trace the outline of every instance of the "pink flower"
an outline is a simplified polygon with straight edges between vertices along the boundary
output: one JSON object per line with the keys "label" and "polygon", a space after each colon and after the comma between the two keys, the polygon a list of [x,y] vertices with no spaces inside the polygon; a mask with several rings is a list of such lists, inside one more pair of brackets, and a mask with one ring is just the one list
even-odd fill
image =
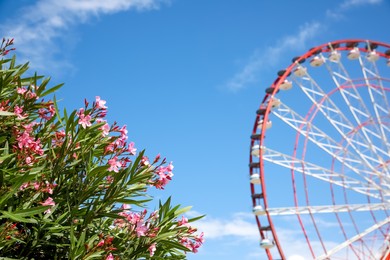
{"label": "pink flower", "polygon": [[84,114],[85,109],[84,108],[80,108],[78,112],[75,113],[80,117],[80,115]]}
{"label": "pink flower", "polygon": [[128,132],[126,128],[128,127],[125,125],[120,129],[119,128],[119,132],[120,132],[122,137],[126,139],[127,139],[127,134]]}
{"label": "pink flower", "polygon": [[30,146],[34,141],[30,135],[26,132],[24,132],[24,133],[20,135],[17,139],[18,143],[18,147],[21,148],[26,147],[24,148],[29,148]]}
{"label": "pink flower", "polygon": [[143,156],[141,160],[141,165],[146,166],[148,166],[150,164],[149,160],[147,156]]}
{"label": "pink flower", "polygon": [[131,162],[132,161],[128,158],[126,157],[122,157],[124,158],[121,158],[120,163],[121,161],[121,166],[122,168],[126,168],[127,167],[127,163]]}
{"label": "pink flower", "polygon": [[168,165],[167,167],[162,167],[158,168],[156,173],[159,177],[159,178],[155,184],[154,186],[158,189],[164,189],[164,186],[166,186],[172,178],[173,174],[172,172],[168,171],[170,169]]}
{"label": "pink flower", "polygon": [[122,166],[120,165],[122,164],[118,161],[116,160],[118,159],[116,156],[114,157],[113,158],[108,160],[108,164],[111,166],[108,168],[108,171],[120,172],[119,171],[118,167]]}
{"label": "pink flower", "polygon": [[121,138],[123,137],[119,137],[115,140],[114,144],[119,147],[123,147],[125,145],[126,141],[126,139]]}
{"label": "pink flower", "polygon": [[85,130],[85,128],[90,126],[92,125],[90,121],[92,120],[90,119],[92,119],[90,115],[85,116],[84,114],[80,114],[79,117],[79,119],[78,124],[82,124],[81,125]]}
{"label": "pink flower", "polygon": [[131,205],[129,204],[122,204],[121,208],[124,210],[127,210],[131,208]]}
{"label": "pink flower", "polygon": [[190,234],[192,234],[196,232],[197,230],[197,228],[192,228],[194,227],[189,226],[187,232]]}
{"label": "pink flower", "polygon": [[105,107],[106,102],[105,100],[101,100],[100,97],[101,96],[96,96],[96,101],[95,99],[96,105],[96,107],[102,109],[107,109],[106,105]]}
{"label": "pink flower", "polygon": [[157,155],[155,158],[153,163],[155,163],[159,161],[161,156],[162,155],[158,154]]}
{"label": "pink flower", "polygon": [[14,112],[20,120],[21,119],[26,115],[22,115],[23,111],[23,107],[24,106],[20,107],[16,105],[15,104],[14,110]]}
{"label": "pink flower", "polygon": [[138,237],[145,236],[148,230],[148,227],[144,226],[146,225],[143,225],[141,221],[137,223],[137,225],[136,229],[137,235]]}
{"label": "pink flower", "polygon": [[28,157],[26,157],[25,161],[27,165],[30,165],[31,167],[32,163],[32,159],[29,155]]}
{"label": "pink flower", "polygon": [[23,125],[23,128],[27,131],[25,132],[29,132],[29,133],[33,131],[33,127],[37,125],[38,125],[40,124],[36,122],[32,122],[29,124]]}
{"label": "pink flower", "polygon": [[23,183],[20,187],[19,189],[22,191],[28,187],[29,185],[28,181],[27,183]]}
{"label": "pink flower", "polygon": [[134,225],[139,222],[141,222],[141,215],[137,213],[130,212],[127,216],[127,220],[130,221],[128,222]]}
{"label": "pink flower", "polygon": [[153,243],[153,245],[152,243],[148,249],[150,253],[151,258],[154,254],[156,250],[156,243]]}
{"label": "pink flower", "polygon": [[112,152],[113,152],[115,147],[114,144],[112,144],[112,143],[108,145],[105,149],[105,153]]}
{"label": "pink flower", "polygon": [[[48,197],[45,201],[40,203],[41,204],[44,206],[55,206],[55,204],[54,200],[50,197]],[[50,214],[51,212],[51,208],[47,209],[44,213],[46,214]]]}
{"label": "pink flower", "polygon": [[106,120],[99,118],[95,121],[98,123],[106,123],[103,126],[99,127],[99,130],[102,130],[103,133],[102,134],[103,138],[104,137],[109,135],[110,127]]}
{"label": "pink flower", "polygon": [[189,227],[188,220],[188,219],[183,216],[182,215],[182,220],[179,220],[178,222],[178,226],[184,226]]}
{"label": "pink flower", "polygon": [[54,115],[55,113],[55,109],[53,105],[49,105],[47,109],[43,108],[40,108],[38,111],[39,117],[46,120],[50,120]]}
{"label": "pink flower", "polygon": [[102,247],[104,245],[105,241],[103,240],[99,241],[99,243],[97,245],[97,247]]}
{"label": "pink flower", "polygon": [[31,99],[36,98],[34,99],[39,99],[39,97],[37,97],[36,93],[34,93],[30,91],[29,90],[26,94],[28,99]]}
{"label": "pink flower", "polygon": [[134,142],[130,142],[128,145],[128,149],[127,150],[131,155],[135,155],[137,150],[134,146],[135,145]]}
{"label": "pink flower", "polygon": [[172,171],[174,167],[172,164],[172,162],[170,162],[168,166],[166,168],[168,172],[172,172]]}
{"label": "pink flower", "polygon": [[55,109],[53,105],[51,105],[48,107],[48,111],[52,117],[55,113]]}
{"label": "pink flower", "polygon": [[45,181],[46,187],[42,189],[42,192],[46,192],[50,194],[53,194],[53,190],[57,185],[58,187],[58,185],[54,183],[52,184],[47,181],[46,182]]}
{"label": "pink flower", "polygon": [[201,244],[205,243],[204,242],[204,232],[201,233],[201,234],[195,237],[195,241],[196,241]]}
{"label": "pink flower", "polygon": [[39,190],[40,188],[40,183],[38,182],[34,182],[33,185],[35,190]]}
{"label": "pink flower", "polygon": [[200,243],[196,243],[190,242],[191,248],[192,246],[192,251],[193,253],[197,253],[198,252],[198,248],[202,245]]}
{"label": "pink flower", "polygon": [[21,87],[23,88],[17,88],[17,93],[23,95],[27,90],[28,89]]}
{"label": "pink flower", "polygon": [[43,202],[40,203],[44,206],[55,206],[55,204],[54,200],[50,197],[49,197]]}
{"label": "pink flower", "polygon": [[106,260],[114,260],[114,258],[112,254],[110,253],[106,258]]}
{"label": "pink flower", "polygon": [[108,123],[106,123],[100,128],[98,129],[102,130],[102,132],[103,136],[107,136],[109,135],[110,127]]}

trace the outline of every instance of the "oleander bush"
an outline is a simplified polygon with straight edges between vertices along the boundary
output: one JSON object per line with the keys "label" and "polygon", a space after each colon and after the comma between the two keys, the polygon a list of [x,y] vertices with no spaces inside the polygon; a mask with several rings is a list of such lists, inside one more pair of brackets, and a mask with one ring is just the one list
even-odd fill
{"label": "oleander bush", "polygon": [[149,188],[163,189],[172,178],[173,165],[158,155],[152,160],[145,156],[144,151],[138,153],[134,143],[128,140],[126,126],[121,126],[116,123],[110,125],[105,119],[107,112],[106,102],[98,97],[92,102],[85,101],[82,108],[77,110],[60,112],[56,103],[55,93],[62,85],[49,87],[49,79],[39,75],[27,76],[28,64],[17,65],[15,56],[8,58],[13,40],[3,40],[0,51],[0,257],[14,259],[184,259],[187,252],[196,252],[203,242],[203,233],[197,235],[196,228],[191,227],[190,223],[200,218],[186,219],[183,214],[191,207],[172,206],[170,197],[167,201],[153,204],[153,198],[148,195]]}

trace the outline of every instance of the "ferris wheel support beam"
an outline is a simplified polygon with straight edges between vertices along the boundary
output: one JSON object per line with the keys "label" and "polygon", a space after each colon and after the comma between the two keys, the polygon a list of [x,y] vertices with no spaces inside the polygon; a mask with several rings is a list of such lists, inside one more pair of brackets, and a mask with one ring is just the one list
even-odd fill
{"label": "ferris wheel support beam", "polygon": [[[390,146],[387,139],[388,134],[390,133],[388,128],[384,127],[381,121],[383,117],[389,117],[390,114],[388,110],[383,107],[389,107],[389,105],[384,88],[382,82],[381,78],[378,72],[378,69],[375,62],[373,62],[367,66],[367,61],[360,57],[359,60],[365,80],[367,86],[372,104],[380,127],[381,133],[383,140],[387,145],[386,147],[388,148],[387,152],[390,153]],[[379,83],[379,89],[373,87],[371,82],[370,82],[368,74],[371,74]],[[375,94],[381,98],[379,99],[374,97]],[[382,101],[383,103],[382,105],[377,101]],[[369,69],[370,66],[374,70]],[[385,133],[387,129],[387,134]]]}
{"label": "ferris wheel support beam", "polygon": [[[332,62],[326,62],[326,67],[334,82],[342,96],[344,100],[356,121],[359,125],[363,125],[363,122],[373,121],[373,117],[364,102],[361,96],[357,90],[355,83],[351,79],[348,72],[346,70],[341,61],[336,63]],[[381,126],[381,122],[379,122],[379,126],[376,124],[372,124],[380,135],[370,130],[366,127],[362,127],[361,129],[369,144],[369,145],[373,147],[375,153],[381,152],[385,157],[389,151],[384,151],[375,146],[372,140],[372,137],[376,137],[385,147],[389,147],[387,140],[386,134]],[[365,81],[370,93],[372,88],[366,73],[364,75]],[[380,120],[379,114],[375,111],[377,120]],[[361,63],[362,67],[363,62],[360,56]],[[373,103],[374,108],[377,104]],[[372,101],[372,94],[371,99]]]}
{"label": "ferris wheel support beam", "polygon": [[316,258],[318,260],[327,259],[336,253],[345,248],[349,246],[353,243],[359,240],[368,234],[380,228],[390,222],[390,217],[387,217],[387,218],[375,224],[368,228],[364,231],[360,233],[340,244],[327,252],[327,254],[322,255]]}
{"label": "ferris wheel support beam", "polygon": [[[317,165],[312,163],[307,162],[285,154],[272,150],[268,148],[262,148],[261,153],[262,159],[284,167],[290,169],[294,170],[321,180],[330,183],[334,184],[377,199],[383,199],[377,188],[362,182],[358,180],[351,177],[340,174]],[[390,194],[384,194],[388,196],[390,195]]]}
{"label": "ferris wheel support beam", "polygon": [[390,209],[390,204],[380,203],[375,204],[356,204],[334,205],[312,206],[292,207],[274,208],[270,208],[266,209],[267,213],[273,216],[287,215],[306,214],[329,213],[335,213],[353,211],[353,212],[364,211],[369,211],[386,210]]}
{"label": "ferris wheel support beam", "polygon": [[[378,190],[383,189],[375,183],[375,179],[379,178],[381,174],[378,170],[367,169],[368,167],[367,165],[363,165],[366,170],[361,171],[362,165],[361,160],[355,156],[347,149],[342,146],[313,124],[305,119],[297,113],[283,103],[281,102],[278,108],[272,111],[272,113],[295,130],[301,134],[308,137],[310,141],[315,144],[334,158],[345,165],[360,177],[374,186],[376,186]],[[368,175],[371,178],[367,178]]]}
{"label": "ferris wheel support beam", "polygon": [[[328,120],[339,133],[347,142],[360,157],[370,168],[370,169],[375,170],[375,167],[372,165],[379,165],[384,163],[374,157],[375,150],[380,148],[375,148],[365,141],[364,137],[362,136],[360,132],[356,132],[355,135],[357,139],[350,138],[346,133],[352,132],[355,128],[349,120],[345,116],[332,100],[330,100],[329,95],[325,93],[315,81],[311,78],[309,74],[307,74],[299,80],[295,77],[295,81],[306,95],[313,103],[317,108]],[[301,82],[308,82],[310,85],[306,86]]]}

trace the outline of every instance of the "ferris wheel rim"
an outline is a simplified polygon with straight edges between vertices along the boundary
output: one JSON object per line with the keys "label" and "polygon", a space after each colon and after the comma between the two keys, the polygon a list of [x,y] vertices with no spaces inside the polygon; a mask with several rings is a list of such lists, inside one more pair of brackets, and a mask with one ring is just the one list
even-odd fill
{"label": "ferris wheel rim", "polygon": [[[354,39],[349,40],[339,40],[320,45],[311,49],[302,55],[293,59],[293,62],[285,69],[278,72],[278,76],[273,84],[267,89],[257,114],[251,138],[251,150],[255,144],[257,139],[260,147],[264,147],[264,138],[267,131],[266,123],[268,123],[272,107],[271,102],[279,91],[281,86],[297,66],[298,67],[307,59],[312,57],[320,53],[328,53],[334,51],[347,51],[357,47],[360,52],[371,52],[371,46],[375,46],[374,51],[379,46],[390,49],[390,45],[385,43],[370,40]],[[257,184],[251,183],[250,185],[253,207],[257,206],[256,199],[260,198],[263,202],[267,222],[265,225],[261,223],[259,217],[256,215],[256,219],[261,239],[267,239],[266,232],[270,231],[274,240],[273,242],[277,248],[279,256],[285,260],[285,256],[273,223],[271,216],[267,210],[268,208],[267,190],[264,175],[264,161],[261,156],[263,152],[262,149],[259,149],[259,162],[254,162],[252,154],[250,154],[250,176],[252,176],[256,167],[259,169],[261,192],[261,194],[256,193],[255,186]],[[390,59],[390,52],[386,51],[385,53],[381,52],[378,52],[379,57]],[[261,119],[263,122],[259,135],[258,132],[257,126]],[[366,43],[367,49],[359,48],[357,46],[362,43]],[[265,250],[269,258],[272,259],[272,255],[267,247]],[[310,243],[306,234],[305,236],[309,245]],[[315,257],[314,252],[310,249],[313,257]]]}

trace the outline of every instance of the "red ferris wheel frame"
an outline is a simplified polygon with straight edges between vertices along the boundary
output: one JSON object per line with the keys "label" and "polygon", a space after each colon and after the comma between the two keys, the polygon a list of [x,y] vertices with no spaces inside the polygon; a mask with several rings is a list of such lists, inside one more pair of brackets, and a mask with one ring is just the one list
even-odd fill
{"label": "red ferris wheel frame", "polygon": [[[294,58],[292,63],[284,70],[278,72],[278,76],[271,86],[266,89],[266,93],[258,109],[252,133],[250,146],[252,151],[256,145],[260,148],[258,152],[259,156],[254,156],[251,151],[249,163],[250,177],[256,178],[257,171],[259,176],[258,183],[251,181],[250,186],[253,207],[260,206],[263,210],[261,221],[259,215],[255,215],[256,221],[261,239],[267,239],[267,234],[272,234],[272,244],[278,250],[271,250],[269,245],[264,245],[265,252],[269,259],[287,259],[283,250],[282,245],[279,240],[275,225],[274,225],[269,209],[266,185],[264,171],[264,167],[263,152],[262,148],[265,144],[264,140],[267,129],[267,123],[269,120],[272,107],[272,101],[281,88],[281,85],[286,82],[291,73],[299,67],[301,63],[310,58],[313,58],[320,53],[327,53],[349,51],[356,49],[360,52],[369,54],[373,50],[378,57],[386,58],[390,65],[390,45],[376,41],[356,39],[352,40],[343,40],[335,41],[321,45],[311,49],[301,56]],[[382,253],[382,259],[390,259],[390,250],[389,247]],[[303,228],[303,232],[312,255],[315,259],[315,255],[312,249],[307,235]],[[301,220],[298,213],[298,220]],[[342,88],[348,88],[346,85]],[[361,46],[363,43],[366,47]],[[261,127],[259,130],[259,124]]]}

